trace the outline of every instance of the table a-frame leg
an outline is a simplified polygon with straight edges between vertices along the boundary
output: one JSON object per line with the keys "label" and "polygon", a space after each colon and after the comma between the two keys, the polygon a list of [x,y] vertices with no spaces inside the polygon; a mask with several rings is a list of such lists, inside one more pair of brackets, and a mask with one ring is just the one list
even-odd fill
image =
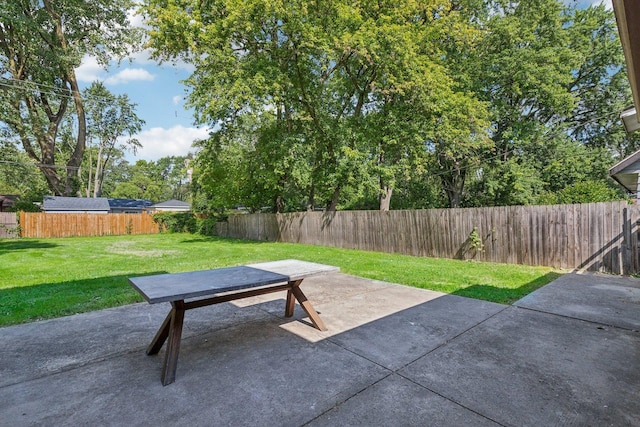
{"label": "table a-frame leg", "polygon": [[184,301],[180,300],[171,303],[172,308],[148,348],[146,353],[149,355],[157,354],[162,347],[165,341],[168,341],[163,363],[161,382],[165,386],[174,382],[176,373],[179,352],[185,311]]}
{"label": "table a-frame leg", "polygon": [[315,327],[321,331],[326,331],[328,330],[324,323],[305,295],[300,288],[301,280],[289,282],[291,286],[287,293],[287,296],[285,312],[285,317],[290,317],[293,315],[295,300],[297,300]]}
{"label": "table a-frame leg", "polygon": [[293,286],[299,286],[302,280],[293,281],[288,283],[289,287],[287,291],[286,303],[285,308],[285,317],[292,317],[294,313],[295,303],[296,299],[294,295],[292,290]]}
{"label": "table a-frame leg", "polygon": [[173,309],[168,314],[151,342],[148,347],[146,351],[146,355],[154,355],[158,353],[162,347],[168,337],[171,324],[171,321],[173,317]]}

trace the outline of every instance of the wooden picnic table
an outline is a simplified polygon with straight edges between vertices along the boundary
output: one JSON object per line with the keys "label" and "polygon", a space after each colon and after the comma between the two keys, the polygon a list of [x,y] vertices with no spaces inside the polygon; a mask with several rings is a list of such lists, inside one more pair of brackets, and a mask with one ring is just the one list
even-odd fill
{"label": "wooden picnic table", "polygon": [[158,353],[167,340],[161,379],[163,385],[168,385],[175,381],[175,377],[179,352],[185,311],[191,309],[234,300],[286,290],[285,317],[293,316],[296,299],[315,327],[322,331],[326,330],[326,326],[300,288],[303,279],[310,276],[340,271],[338,267],[296,260],[282,260],[241,266],[172,274],[164,274],[129,278],[130,284],[150,303],[170,302],[172,307],[146,351],[147,355],[153,355]]}

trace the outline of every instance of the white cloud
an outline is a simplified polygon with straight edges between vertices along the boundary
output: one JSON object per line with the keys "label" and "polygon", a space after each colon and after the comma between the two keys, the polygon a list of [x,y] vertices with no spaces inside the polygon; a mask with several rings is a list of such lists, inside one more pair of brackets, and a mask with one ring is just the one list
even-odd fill
{"label": "white cloud", "polygon": [[103,79],[102,74],[106,73],[103,67],[99,65],[96,59],[92,57],[85,56],[80,66],[75,70],[78,81],[85,82],[89,83],[94,81]]}
{"label": "white cloud", "polygon": [[94,81],[101,81],[108,85],[125,84],[134,81],[153,81],[156,76],[143,68],[126,68],[110,76],[108,70],[101,66],[94,57],[86,56],[79,67],[75,70],[77,79],[81,82],[90,83]]}
{"label": "white cloud", "polygon": [[130,25],[134,27],[141,27],[145,28],[146,27],[146,23],[144,22],[144,18],[142,14],[137,12],[137,8],[133,8],[133,9],[128,10],[127,15]]}
{"label": "white cloud", "polygon": [[153,65],[157,65],[157,61],[151,59],[151,52],[148,48],[140,51],[135,52],[129,55],[128,60],[131,62],[142,65],[147,65],[151,64]]}
{"label": "white cloud", "polygon": [[[611,10],[613,9],[612,4],[612,0],[578,0],[577,5],[577,6],[581,8],[585,8],[591,5],[595,5],[604,4],[607,9]],[[575,4],[574,0],[564,0],[564,3],[568,5],[573,5]]]}
{"label": "white cloud", "polygon": [[110,85],[114,85],[131,82],[132,81],[150,81],[154,80],[155,76],[144,69],[140,68],[127,68],[105,79],[104,83]]}
{"label": "white cloud", "polygon": [[173,97],[172,100],[173,105],[179,105],[181,102],[183,98],[182,96],[178,95],[177,95]]}
{"label": "white cloud", "polygon": [[612,0],[603,0],[602,3],[609,9],[613,9],[612,2]]}
{"label": "white cloud", "polygon": [[141,132],[135,136],[143,147],[138,150],[136,155],[132,162],[138,159],[151,160],[155,161],[162,157],[173,156],[183,156],[193,151],[192,145],[195,140],[207,139],[209,132],[209,128],[188,128],[181,125],[177,125],[168,129],[157,127],[152,128]]}
{"label": "white cloud", "polygon": [[[144,50],[132,53],[129,57],[129,60],[137,64],[146,65],[152,65],[164,67],[169,67],[187,71],[187,72],[191,73],[196,69],[193,65],[182,60],[178,59],[162,62],[157,60],[151,59],[152,54],[150,49],[144,49]],[[138,13],[136,8],[127,11],[128,19],[132,26],[142,28],[148,31],[151,27],[148,26],[142,13]]]}
{"label": "white cloud", "polygon": [[604,4],[607,9],[612,10],[613,8],[612,4],[612,0],[592,0],[590,4],[595,5]]}

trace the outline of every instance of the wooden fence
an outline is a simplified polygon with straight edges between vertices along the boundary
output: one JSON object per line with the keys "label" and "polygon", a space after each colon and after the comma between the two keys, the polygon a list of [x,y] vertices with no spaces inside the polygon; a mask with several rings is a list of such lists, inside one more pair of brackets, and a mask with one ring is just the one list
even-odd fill
{"label": "wooden fence", "polygon": [[306,212],[285,214],[234,215],[218,226],[218,233],[223,236],[255,240],[290,242],[430,257],[454,258],[570,269],[582,269],[618,274],[640,273],[639,229],[640,207],[622,202],[572,205],[534,206],[518,206],[485,208],[379,211]]}
{"label": "wooden fence", "polygon": [[18,230],[19,231],[18,227],[17,214],[14,212],[0,212],[0,238],[15,238],[19,236]]}
{"label": "wooden fence", "polygon": [[20,221],[21,237],[45,238],[52,237],[71,237],[140,234],[154,234],[159,232],[159,225],[153,221],[153,215],[144,213],[133,214],[118,213],[114,214],[68,213],[32,213],[20,212]]}

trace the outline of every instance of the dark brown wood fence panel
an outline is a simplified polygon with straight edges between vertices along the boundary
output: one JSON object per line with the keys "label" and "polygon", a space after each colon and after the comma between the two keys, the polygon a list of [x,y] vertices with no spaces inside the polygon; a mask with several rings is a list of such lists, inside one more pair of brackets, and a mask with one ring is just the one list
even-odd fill
{"label": "dark brown wood fence panel", "polygon": [[18,225],[17,214],[13,212],[0,212],[0,238],[14,238],[19,237],[18,229]]}
{"label": "dark brown wood fence panel", "polygon": [[[578,205],[520,206],[485,208],[443,209],[378,212],[374,211],[305,212],[286,214],[235,215],[230,217],[228,223],[220,224],[218,230],[220,235],[245,239],[289,242],[422,256],[481,260],[492,262],[550,266],[556,268],[571,269],[575,268],[619,274],[640,273],[640,207],[622,202],[610,202]],[[482,240],[483,247],[473,249],[470,236],[474,228]]]}
{"label": "dark brown wood fence panel", "polygon": [[47,238],[52,237],[72,237],[141,234],[154,234],[159,232],[159,225],[153,221],[153,215],[144,213],[140,214],[128,214],[120,213],[116,214],[58,213],[32,213],[20,212],[20,219],[21,237]]}

